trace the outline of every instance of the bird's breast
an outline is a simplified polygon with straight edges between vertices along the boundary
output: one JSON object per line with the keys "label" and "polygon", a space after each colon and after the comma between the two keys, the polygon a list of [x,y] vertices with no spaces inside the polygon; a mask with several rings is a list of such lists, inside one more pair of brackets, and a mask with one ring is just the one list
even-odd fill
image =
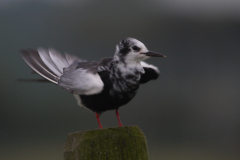
{"label": "bird's breast", "polygon": [[134,75],[127,75],[126,77],[118,78],[113,78],[113,89],[117,92],[121,93],[134,92],[139,88],[139,80],[140,78]]}

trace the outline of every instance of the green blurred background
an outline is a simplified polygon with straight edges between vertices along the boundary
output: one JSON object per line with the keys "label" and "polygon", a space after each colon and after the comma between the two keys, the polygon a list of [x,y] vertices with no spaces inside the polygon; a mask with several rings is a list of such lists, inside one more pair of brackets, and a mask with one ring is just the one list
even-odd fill
{"label": "green blurred background", "polygon": [[[68,133],[98,128],[94,113],[78,106],[74,97],[69,93],[53,84],[16,82],[18,78],[38,78],[38,76],[30,74],[31,70],[21,58],[18,50],[22,48],[53,47],[62,52],[67,52],[91,60],[98,60],[103,57],[108,57],[114,54],[116,44],[126,37],[133,37],[143,42],[149,49],[165,54],[167,58],[153,58],[146,61],[160,67],[161,75],[159,79],[142,86],[137,95],[130,103],[120,109],[120,116],[124,125],[139,125],[148,139],[149,155],[151,160],[230,160],[240,160],[240,154],[240,54],[240,1],[207,0],[197,1],[186,0],[140,1],[102,1],[84,0],[80,1],[68,0],[31,0],[0,0],[0,113],[0,160],[59,160],[63,159],[63,147]],[[114,111],[103,113],[101,120],[104,127],[118,126]]]}

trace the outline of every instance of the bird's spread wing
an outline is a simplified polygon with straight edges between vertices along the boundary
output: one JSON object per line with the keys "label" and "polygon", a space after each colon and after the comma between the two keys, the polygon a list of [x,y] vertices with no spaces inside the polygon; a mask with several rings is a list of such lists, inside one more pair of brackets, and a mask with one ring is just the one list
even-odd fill
{"label": "bird's spread wing", "polygon": [[68,91],[82,95],[82,94],[86,95],[90,95],[99,93],[103,90],[104,84],[100,76],[106,75],[109,71],[110,62],[111,62],[113,58],[104,58],[98,62],[94,61],[83,61],[85,62],[80,61],[76,61],[69,67],[65,69],[64,68],[63,74],[60,78],[59,83],[60,86],[68,90]]}
{"label": "bird's spread wing", "polygon": [[67,54],[63,55],[57,51],[53,49],[49,49],[39,48],[37,51],[33,50],[20,50],[21,54],[25,62],[37,73],[44,78],[56,84],[72,93],[79,94],[86,94],[84,95],[96,94],[102,91],[104,85],[98,73],[98,69],[99,63],[97,62],[88,62],[85,60],[79,59],[78,57]]}
{"label": "bird's spread wing", "polygon": [[83,95],[89,95],[96,94],[102,91],[104,86],[104,85],[98,73],[97,74],[99,62],[98,64],[98,62],[91,61],[93,62],[87,62],[75,61],[72,65],[67,68],[63,69],[63,74],[60,78],[58,85],[64,88],[73,93]]}
{"label": "bird's spread wing", "polygon": [[[51,62],[53,66],[50,65],[50,62],[46,64],[42,58],[40,57],[43,56],[41,53],[35,50],[34,50],[28,49],[30,50],[20,50],[21,55],[24,60],[31,68],[32,69],[41,76],[46,79],[56,84],[57,84],[58,76],[60,74],[58,70],[54,67],[56,67],[55,64],[53,64],[52,60]],[[49,65],[50,67],[47,66]]]}
{"label": "bird's spread wing", "polygon": [[143,68],[145,72],[145,73],[141,75],[140,83],[142,84],[148,82],[148,81],[157,79],[160,74],[160,72],[158,68],[157,67],[150,64],[148,64],[145,62],[141,61],[141,65]]}

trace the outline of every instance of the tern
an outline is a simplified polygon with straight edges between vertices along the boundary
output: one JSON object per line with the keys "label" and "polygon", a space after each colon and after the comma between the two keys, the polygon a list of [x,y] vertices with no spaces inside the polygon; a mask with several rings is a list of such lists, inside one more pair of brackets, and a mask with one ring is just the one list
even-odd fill
{"label": "tern", "polygon": [[100,129],[102,126],[99,117],[103,112],[114,109],[120,126],[122,126],[119,116],[118,109],[134,98],[140,85],[146,83],[151,80],[155,80],[159,77],[160,73],[159,69],[155,66],[146,63],[145,60],[151,57],[165,57],[165,55],[148,50],[144,44],[135,38],[126,38],[117,44],[114,56],[109,58],[104,58],[99,61],[88,61],[66,53],[64,55],[52,48],[47,49],[43,48],[39,48],[35,50],[30,49],[26,50],[20,50],[21,56],[31,69],[47,80],[61,87],[74,95],[79,105],[87,108],[94,112],[95,112]]}

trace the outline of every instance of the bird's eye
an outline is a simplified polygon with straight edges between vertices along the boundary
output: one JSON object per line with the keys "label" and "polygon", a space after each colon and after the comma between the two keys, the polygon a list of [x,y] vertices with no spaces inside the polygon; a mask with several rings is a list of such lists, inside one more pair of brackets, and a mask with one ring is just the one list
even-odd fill
{"label": "bird's eye", "polygon": [[141,49],[139,47],[135,46],[134,46],[131,48],[135,51],[139,51]]}

